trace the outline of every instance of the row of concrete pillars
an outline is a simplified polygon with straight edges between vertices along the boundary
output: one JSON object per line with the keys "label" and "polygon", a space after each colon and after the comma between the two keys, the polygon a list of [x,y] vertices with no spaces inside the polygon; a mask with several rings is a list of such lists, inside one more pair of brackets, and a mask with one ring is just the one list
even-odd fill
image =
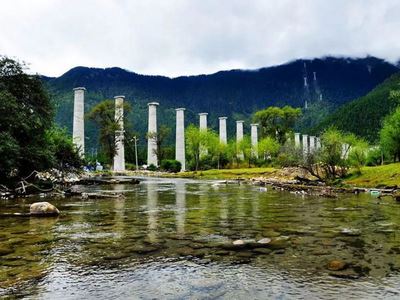
{"label": "row of concrete pillars", "polygon": [[[85,152],[84,121],[84,96],[86,89],[83,87],[73,88],[74,92],[73,132],[73,141],[79,150],[82,158]],[[118,123],[120,128],[115,134],[116,142],[116,153],[113,162],[113,170],[118,172],[125,171],[124,131],[123,112],[124,96],[115,96],[115,119]],[[157,106],[160,104],[156,102],[150,102],[148,105],[148,142],[147,165],[153,165],[158,166],[157,151]],[[185,108],[176,108],[176,160],[182,163],[182,171],[186,171],[185,144],[185,137],[184,114]],[[219,137],[221,143],[227,143],[227,128],[226,123],[227,117],[219,117]],[[253,150],[253,155],[257,157],[258,129],[258,124],[251,124],[251,142]],[[243,129],[244,121],[236,121],[236,139],[238,143],[243,140]],[[199,126],[200,130],[207,130],[207,117],[208,113],[199,113]],[[243,157],[243,154],[238,155]]]}

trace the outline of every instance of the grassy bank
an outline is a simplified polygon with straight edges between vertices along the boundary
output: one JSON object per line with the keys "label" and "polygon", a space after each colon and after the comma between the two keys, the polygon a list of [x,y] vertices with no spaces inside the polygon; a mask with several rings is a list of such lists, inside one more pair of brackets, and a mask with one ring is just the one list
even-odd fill
{"label": "grassy bank", "polygon": [[400,163],[395,163],[381,166],[369,167],[363,167],[360,174],[352,174],[347,178],[344,181],[345,184],[362,187],[374,187],[395,186],[400,186]]}
{"label": "grassy bank", "polygon": [[172,177],[192,178],[203,179],[232,179],[241,178],[248,179],[256,177],[267,177],[278,169],[272,168],[241,168],[239,169],[222,169],[220,170],[216,169],[201,171],[192,171],[181,173],[174,174]]}

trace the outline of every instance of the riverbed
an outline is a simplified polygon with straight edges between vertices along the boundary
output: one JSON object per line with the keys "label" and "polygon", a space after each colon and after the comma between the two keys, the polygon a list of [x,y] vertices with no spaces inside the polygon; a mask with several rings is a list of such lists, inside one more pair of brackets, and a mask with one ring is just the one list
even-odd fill
{"label": "riverbed", "polygon": [[[107,199],[57,198],[26,198],[14,200],[0,200],[0,213],[28,211],[30,202],[49,201],[60,209],[61,215],[55,218],[26,218],[4,217],[0,219],[0,296],[12,296],[39,299],[272,299],[400,298],[400,206],[390,198],[380,200],[367,194],[342,194],[336,199],[296,194],[243,184],[226,184],[218,182],[172,179],[142,178],[139,185],[90,186],[82,188],[88,192],[109,191],[122,193],[124,197]],[[267,247],[238,248],[226,247],[236,240],[257,240],[270,237],[272,243]],[[326,266],[333,260],[342,262],[346,267],[334,271]]]}

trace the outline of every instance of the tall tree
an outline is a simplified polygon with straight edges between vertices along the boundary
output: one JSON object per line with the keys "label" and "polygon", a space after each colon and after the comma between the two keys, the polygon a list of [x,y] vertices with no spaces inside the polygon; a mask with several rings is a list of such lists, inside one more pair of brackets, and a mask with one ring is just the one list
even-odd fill
{"label": "tall tree", "polygon": [[254,114],[254,121],[259,123],[261,128],[261,137],[265,137],[269,136],[274,138],[278,140],[280,144],[284,144],[286,140],[286,136],[288,132],[292,129],[296,121],[301,115],[301,108],[294,108],[290,106],[286,106],[282,108],[276,107],[269,107],[263,110],[259,111]]}
{"label": "tall tree", "polygon": [[[87,115],[87,117],[95,122],[99,128],[99,143],[102,151],[107,159],[107,163],[112,163],[114,157],[117,149],[117,145],[115,135],[115,131],[121,130],[120,122],[121,121],[115,118],[115,102],[112,100],[105,100],[94,106],[91,110]],[[126,115],[130,112],[131,108],[127,102],[124,102],[123,106],[124,114],[124,121],[125,137],[130,135],[126,133],[128,129],[126,119],[127,121]]]}
{"label": "tall tree", "polygon": [[393,161],[400,160],[400,107],[398,107],[392,114],[386,117],[384,121],[383,126],[380,132],[380,143],[383,150],[393,157]]}
{"label": "tall tree", "polygon": [[33,75],[29,75],[24,72],[26,68],[24,64],[6,57],[0,56],[0,163],[0,181],[15,176],[23,176],[35,170],[42,170],[52,166],[54,156],[49,147],[46,138],[46,130],[51,128],[53,120],[53,110],[50,99],[38,77]]}

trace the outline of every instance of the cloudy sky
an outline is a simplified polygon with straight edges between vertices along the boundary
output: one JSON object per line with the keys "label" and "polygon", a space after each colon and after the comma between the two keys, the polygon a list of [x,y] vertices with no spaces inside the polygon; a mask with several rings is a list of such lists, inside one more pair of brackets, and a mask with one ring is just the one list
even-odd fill
{"label": "cloudy sky", "polygon": [[250,69],[283,63],[296,58],[309,58],[327,55],[364,56],[368,54],[381,57],[393,62],[400,58],[400,0],[394,0],[185,0],[9,0],[2,0],[0,12],[0,54],[15,57],[30,63],[31,71],[51,76],[59,76],[74,66],[108,67],[117,66],[140,73],[173,76],[216,72],[223,69],[243,68]]}

